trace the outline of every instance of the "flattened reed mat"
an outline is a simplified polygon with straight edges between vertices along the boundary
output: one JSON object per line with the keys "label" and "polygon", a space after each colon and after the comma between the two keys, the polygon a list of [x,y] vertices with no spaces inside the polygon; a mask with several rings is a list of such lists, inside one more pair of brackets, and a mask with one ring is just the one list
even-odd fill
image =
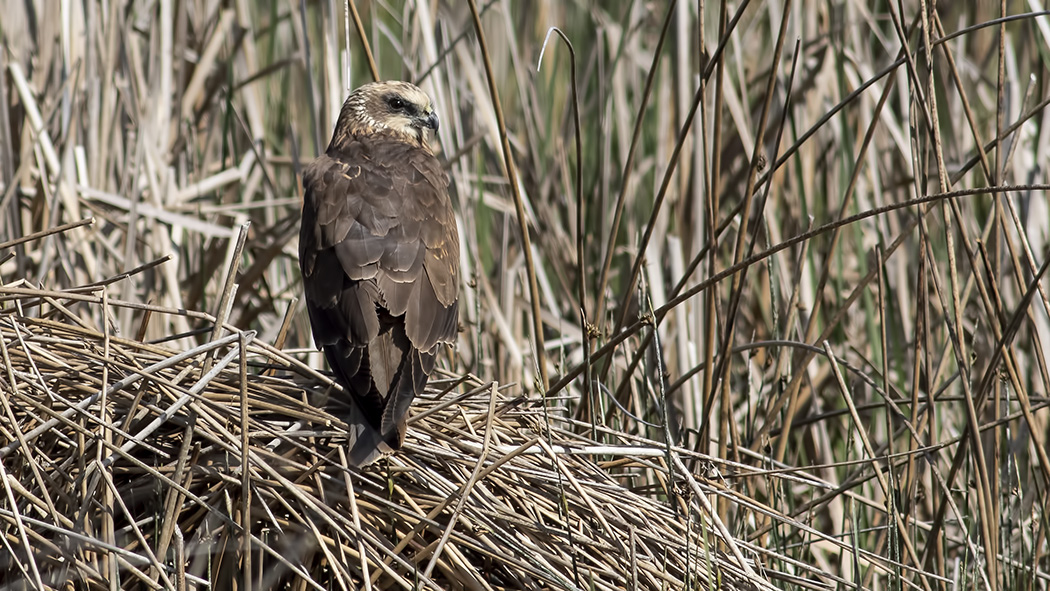
{"label": "flattened reed mat", "polygon": [[346,429],[339,416],[341,394],[330,380],[246,331],[212,331],[212,339],[182,351],[103,333],[73,312],[77,307],[114,310],[124,303],[106,299],[103,289],[62,292],[3,287],[0,296],[2,500],[0,504],[0,587],[34,587],[152,589],[256,588],[321,589],[594,589],[769,588],[748,555],[711,516],[694,477],[661,445],[606,431],[595,442],[585,427],[558,420],[559,408],[512,396],[518,389],[445,373],[414,406],[404,450],[363,470],[345,467]]}

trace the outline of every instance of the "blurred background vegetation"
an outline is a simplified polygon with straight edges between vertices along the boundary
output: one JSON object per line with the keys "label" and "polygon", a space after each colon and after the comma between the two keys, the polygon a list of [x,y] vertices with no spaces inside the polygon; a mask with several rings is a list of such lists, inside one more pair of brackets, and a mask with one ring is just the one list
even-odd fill
{"label": "blurred background vegetation", "polygon": [[[0,253],[0,281],[61,291],[135,272],[111,284],[110,298],[217,315],[238,227],[250,221],[228,320],[274,343],[290,319],[284,349],[321,369],[304,310],[296,254],[302,166],[324,149],[347,91],[372,79],[366,43],[381,78],[415,81],[433,97],[442,125],[433,145],[448,166],[462,237],[461,339],[446,368],[507,384],[584,433],[628,432],[709,454],[711,462],[690,466],[720,491],[711,497],[733,534],[772,551],[783,571],[799,560],[845,587],[1039,589],[1047,586],[1047,392],[1047,238],[1046,171],[1050,137],[1047,119],[1050,23],[1037,2],[891,2],[772,0],[735,2],[479,0],[482,47],[470,3],[450,0],[357,1],[360,31],[341,1],[31,1],[6,3],[0,25],[0,242],[93,216],[95,224]],[[109,321],[115,332],[179,349],[205,341],[212,325],[188,314],[154,317],[124,306]],[[503,116],[514,175],[508,173],[500,121]],[[524,213],[532,251],[526,257],[519,222]]]}

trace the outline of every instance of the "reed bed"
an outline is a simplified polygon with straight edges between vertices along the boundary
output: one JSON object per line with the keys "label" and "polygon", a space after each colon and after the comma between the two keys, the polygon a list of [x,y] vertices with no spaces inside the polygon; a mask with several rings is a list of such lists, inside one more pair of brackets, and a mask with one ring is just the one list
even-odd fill
{"label": "reed bed", "polygon": [[565,428],[549,428],[542,410],[470,375],[434,380],[434,391],[417,402],[405,451],[363,472],[346,466],[346,426],[340,419],[331,382],[247,332],[234,330],[192,349],[179,351],[98,331],[71,309],[103,305],[116,312],[124,302],[109,300],[104,287],[58,292],[0,287],[6,312],[0,316],[4,414],[0,427],[8,442],[0,451],[7,502],[0,512],[6,534],[0,560],[5,586],[21,577],[30,588],[60,588],[69,580],[84,588],[233,588],[249,579],[262,588],[363,589],[539,588],[658,589],[698,586],[749,589],[771,588],[751,561],[723,552],[726,540],[688,487],[701,490],[690,472],[671,468],[661,491],[634,492],[631,466],[644,467],[645,460],[618,461],[615,476],[592,458],[645,457],[659,465],[672,452],[653,442],[596,443]]}
{"label": "reed bed", "polygon": [[[666,588],[1043,589],[1050,582],[1048,416],[1050,403],[1047,191],[1048,17],[1038,3],[802,0],[600,2],[237,0],[67,2],[36,0],[6,4],[0,20],[0,324],[4,349],[0,549],[13,568],[0,587],[49,588],[45,580],[76,572],[71,588],[224,588],[236,578],[241,588]],[[342,468],[338,398],[311,341],[296,259],[301,166],[323,150],[346,92],[373,77],[413,80],[433,97],[442,126],[433,143],[449,173],[462,239],[459,345],[441,361],[443,377],[414,409],[406,451],[362,472]]]}

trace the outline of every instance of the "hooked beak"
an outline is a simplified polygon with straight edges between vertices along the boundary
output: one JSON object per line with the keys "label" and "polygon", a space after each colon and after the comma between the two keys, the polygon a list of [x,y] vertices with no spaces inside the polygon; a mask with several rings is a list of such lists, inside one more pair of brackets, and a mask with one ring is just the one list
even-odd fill
{"label": "hooked beak", "polygon": [[439,128],[439,121],[438,117],[436,113],[432,111],[423,118],[422,117],[422,122],[423,126],[431,129],[435,132],[437,132]]}

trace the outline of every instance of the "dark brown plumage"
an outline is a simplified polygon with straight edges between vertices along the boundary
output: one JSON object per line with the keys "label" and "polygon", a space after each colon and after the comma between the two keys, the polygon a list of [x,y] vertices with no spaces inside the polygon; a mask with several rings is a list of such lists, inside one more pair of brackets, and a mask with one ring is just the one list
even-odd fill
{"label": "dark brown plumage", "polygon": [[351,406],[347,420],[352,432],[350,460],[360,467],[402,446],[409,404],[424,388],[441,344],[453,343],[456,337],[459,246],[457,227],[448,193],[448,179],[427,143],[427,128],[437,130],[437,119],[426,93],[405,82],[378,82],[359,87],[345,100],[328,150],[307,167],[302,175],[305,192],[299,250],[306,300],[316,344],[322,348],[339,384],[350,394]]}

